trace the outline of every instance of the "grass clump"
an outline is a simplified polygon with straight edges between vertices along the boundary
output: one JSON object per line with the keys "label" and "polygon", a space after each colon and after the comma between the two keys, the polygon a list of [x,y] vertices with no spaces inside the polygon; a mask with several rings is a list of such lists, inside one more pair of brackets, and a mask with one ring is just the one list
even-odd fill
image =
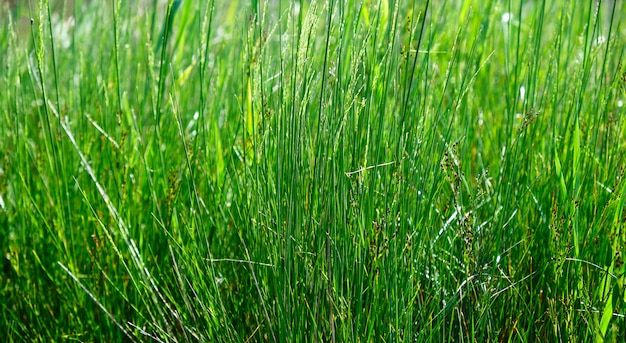
{"label": "grass clump", "polygon": [[625,338],[624,229],[626,183],[624,179],[626,70],[622,64],[625,31],[623,2],[515,1],[271,1],[233,2],[133,1],[76,1],[2,4],[0,95],[0,246],[3,250],[0,277],[0,327],[10,341],[80,340],[141,341],[621,341]]}

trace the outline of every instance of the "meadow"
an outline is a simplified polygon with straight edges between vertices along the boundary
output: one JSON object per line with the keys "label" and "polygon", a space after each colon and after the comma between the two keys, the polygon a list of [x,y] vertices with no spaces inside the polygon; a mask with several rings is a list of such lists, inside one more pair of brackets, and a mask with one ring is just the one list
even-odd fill
{"label": "meadow", "polygon": [[0,2],[0,334],[5,341],[316,342],[623,342],[626,338],[626,178],[626,70],[622,63],[626,44],[626,6],[623,1],[510,0],[420,1],[377,0],[169,1],[35,0]]}

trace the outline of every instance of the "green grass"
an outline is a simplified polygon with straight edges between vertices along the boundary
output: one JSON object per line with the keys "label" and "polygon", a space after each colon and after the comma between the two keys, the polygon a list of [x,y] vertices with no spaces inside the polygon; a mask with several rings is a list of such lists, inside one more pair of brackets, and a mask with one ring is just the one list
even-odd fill
{"label": "green grass", "polygon": [[626,40],[624,2],[547,0],[435,1],[352,0],[302,1],[79,1],[22,3],[13,8],[2,2],[0,38],[0,232],[0,333],[9,341],[262,341],[413,342],[522,341],[621,342],[626,338],[625,254],[626,250],[626,70],[622,63]]}

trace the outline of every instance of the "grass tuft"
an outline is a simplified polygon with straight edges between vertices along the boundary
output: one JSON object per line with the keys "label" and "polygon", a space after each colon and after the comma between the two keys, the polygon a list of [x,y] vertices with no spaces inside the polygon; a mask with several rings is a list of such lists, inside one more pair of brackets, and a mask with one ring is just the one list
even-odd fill
{"label": "grass tuft", "polygon": [[626,337],[625,248],[626,73],[622,61],[626,45],[623,1],[438,1],[406,2],[390,0],[264,1],[42,1],[0,3],[0,89],[0,248],[0,330],[9,341],[93,340],[114,341],[396,341],[574,341],[619,342]]}

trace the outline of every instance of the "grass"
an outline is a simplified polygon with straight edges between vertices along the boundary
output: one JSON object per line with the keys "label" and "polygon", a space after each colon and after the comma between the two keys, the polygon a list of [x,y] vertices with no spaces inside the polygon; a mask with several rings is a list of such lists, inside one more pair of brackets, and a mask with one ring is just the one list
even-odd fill
{"label": "grass", "polygon": [[622,64],[626,33],[624,2],[524,1],[288,1],[75,1],[54,3],[44,0],[10,6],[2,2],[0,97],[0,244],[3,259],[0,275],[0,330],[9,341],[335,341],[344,342],[539,341],[620,342],[626,337],[625,309],[626,195],[624,159],[626,155],[625,70]]}

